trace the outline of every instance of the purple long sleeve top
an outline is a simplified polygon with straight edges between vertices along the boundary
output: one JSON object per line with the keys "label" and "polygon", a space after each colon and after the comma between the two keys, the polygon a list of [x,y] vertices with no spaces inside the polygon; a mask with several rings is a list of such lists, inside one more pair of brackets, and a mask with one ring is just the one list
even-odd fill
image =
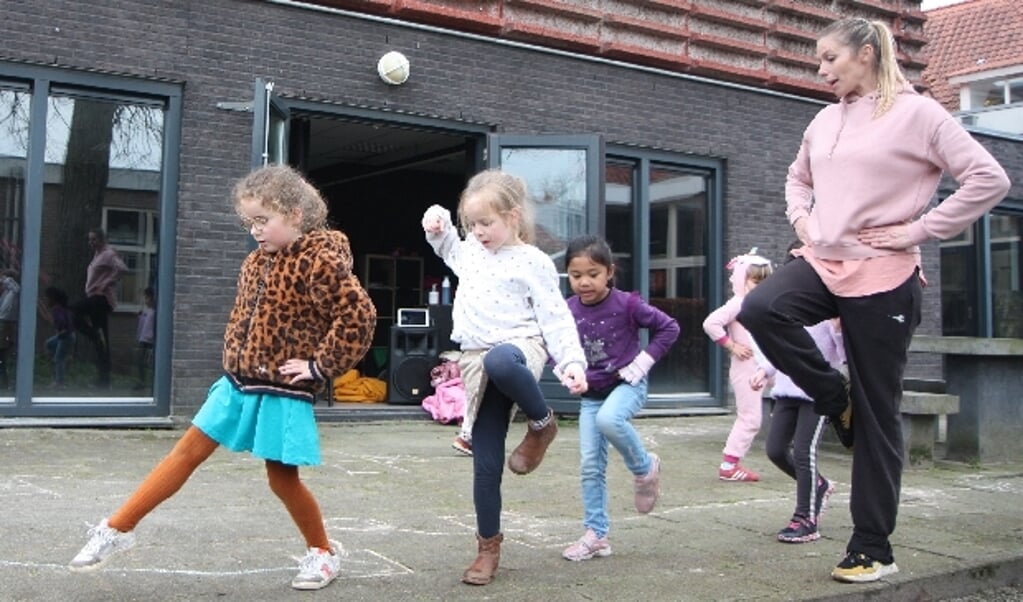
{"label": "purple long sleeve top", "polygon": [[568,298],[568,305],[575,319],[581,343],[587,359],[586,376],[590,391],[600,391],[616,385],[619,380],[618,370],[630,363],[641,352],[639,333],[640,328],[649,328],[650,338],[645,351],[656,361],[662,359],[681,332],[676,320],[661,310],[648,304],[638,293],[629,293],[612,288],[606,298],[594,305],[584,305],[576,295]]}

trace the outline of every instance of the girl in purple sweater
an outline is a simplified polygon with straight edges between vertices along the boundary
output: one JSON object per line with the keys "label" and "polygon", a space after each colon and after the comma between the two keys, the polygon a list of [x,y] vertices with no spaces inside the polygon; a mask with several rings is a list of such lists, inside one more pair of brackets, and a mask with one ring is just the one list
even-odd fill
{"label": "girl in purple sweater", "polygon": [[[573,294],[568,300],[587,359],[586,377],[589,388],[580,401],[579,428],[582,494],[584,509],[584,535],[562,553],[565,559],[579,561],[610,555],[608,504],[606,477],[609,442],[622,456],[627,468],[634,476],[635,507],[639,513],[650,513],[659,497],[659,457],[647,452],[637,432],[629,421],[644,407],[647,391],[647,374],[656,361],[663,357],[679,335],[680,329],[676,320],[646,302],[636,293],[627,293],[612,287],[615,270],[611,249],[604,240],[594,235],[584,235],[569,242],[566,252],[567,271]],[[640,348],[640,328],[649,328],[650,341],[644,350]]]}
{"label": "girl in purple sweater", "polygon": [[[954,237],[1001,200],[1010,188],[1007,176],[991,155],[938,103],[915,92],[901,73],[891,32],[883,22],[847,17],[825,28],[816,44],[819,73],[840,101],[821,110],[807,128],[786,182],[787,217],[805,246],[795,252],[800,255],[746,297],[738,319],[750,330],[767,359],[815,400],[814,410],[835,420],[844,443],[853,447],[850,507],[854,529],[843,560],[830,573],[835,580],[867,583],[897,572],[889,537],[895,528],[903,465],[900,407],[903,374],[912,335],[921,318],[920,242]],[[827,363],[804,326],[840,316],[849,370],[849,378]],[[944,170],[961,185],[933,209],[927,210]]]}
{"label": "girl in purple sweater", "polygon": [[[777,371],[756,347],[753,354],[758,366],[750,382],[753,389],[759,391],[772,379],[773,383],[771,390],[773,406],[766,444],[766,452],[770,460],[782,471],[796,481],[796,503],[794,512],[787,526],[777,533],[778,540],[787,543],[804,543],[819,539],[820,518],[834,489],[834,484],[820,473],[818,459],[818,448],[826,427],[826,418],[813,412],[813,401],[786,374]],[[837,369],[845,365],[845,355],[838,320],[827,320],[806,328],[829,363]]]}

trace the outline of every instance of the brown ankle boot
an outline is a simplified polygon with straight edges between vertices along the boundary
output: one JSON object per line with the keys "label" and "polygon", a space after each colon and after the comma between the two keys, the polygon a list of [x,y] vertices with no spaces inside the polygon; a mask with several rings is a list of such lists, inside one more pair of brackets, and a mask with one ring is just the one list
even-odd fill
{"label": "brown ankle boot", "polygon": [[500,556],[500,546],[503,540],[503,534],[498,534],[490,538],[484,539],[477,534],[478,548],[478,556],[469,568],[463,574],[462,581],[467,584],[478,585],[485,585],[490,583],[498,567]]}
{"label": "brown ankle boot", "polygon": [[549,410],[549,420],[547,425],[535,431],[531,423],[527,426],[527,432],[522,442],[516,447],[508,461],[508,465],[511,471],[517,474],[524,475],[533,471],[542,461],[548,447],[557,435],[558,427],[552,410]]}

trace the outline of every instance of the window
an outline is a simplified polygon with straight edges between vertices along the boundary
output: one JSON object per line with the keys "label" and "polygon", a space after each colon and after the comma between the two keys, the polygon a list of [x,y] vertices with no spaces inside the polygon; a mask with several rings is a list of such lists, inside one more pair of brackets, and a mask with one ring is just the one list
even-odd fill
{"label": "window", "polygon": [[[945,336],[983,336],[1023,338],[1023,247],[1020,243],[1023,236],[1023,212],[999,211],[972,226],[962,234],[941,244],[942,331]],[[979,252],[986,247],[988,254]]]}
{"label": "window", "polygon": [[1023,235],[1023,215],[991,214],[990,219],[991,290],[993,333],[994,337],[1023,338],[1023,274],[1020,269],[1023,262],[1023,248],[1020,243]]}
{"label": "window", "polygon": [[143,302],[142,298],[144,288],[156,286],[158,216],[157,211],[116,208],[105,208],[104,212],[103,227],[107,234],[108,242],[116,249],[128,268],[128,272],[121,279],[118,291],[118,310],[135,311],[141,309]]}
{"label": "window", "polygon": [[[176,213],[176,179],[165,174],[177,172],[177,158],[166,150],[177,146],[181,111],[181,85],[77,70],[0,61],[0,275],[11,276],[21,292],[14,327],[19,335],[0,355],[8,357],[0,382],[18,386],[0,390],[0,416],[82,416],[82,405],[90,405],[88,415],[169,415],[169,337],[158,338],[154,369],[140,375],[137,352],[136,330],[143,287],[156,285],[161,210],[171,217]],[[85,293],[96,229],[102,229],[131,270],[118,283],[116,312],[107,312]],[[171,274],[170,254],[163,253],[161,273]],[[74,331],[67,330],[69,309],[73,313]],[[0,292],[15,290],[6,280]]]}
{"label": "window", "polygon": [[[681,327],[681,336],[666,356],[652,368],[649,393],[660,400],[703,394],[712,390],[708,341],[700,325],[708,310],[708,289],[707,258],[710,253],[710,218],[712,199],[717,199],[714,186],[715,165],[689,165],[673,161],[674,157],[658,154],[656,161],[643,157],[608,157],[605,176],[606,201],[605,210],[606,238],[613,248],[618,269],[615,286],[624,290],[638,290],[654,306],[675,318]],[[649,235],[639,235],[641,228],[649,228]]]}

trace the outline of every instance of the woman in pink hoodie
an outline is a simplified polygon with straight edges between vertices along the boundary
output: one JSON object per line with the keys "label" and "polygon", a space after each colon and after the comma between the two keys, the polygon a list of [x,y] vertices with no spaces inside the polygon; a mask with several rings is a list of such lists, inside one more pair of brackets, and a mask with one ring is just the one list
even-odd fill
{"label": "woman in pink hoodie", "polygon": [[[787,216],[805,247],[795,252],[801,257],[787,264],[745,298],[738,320],[751,332],[766,358],[816,401],[815,411],[831,418],[844,444],[853,448],[850,506],[854,528],[843,559],[830,573],[834,579],[849,582],[872,582],[897,571],[889,538],[895,527],[903,466],[900,412],[903,374],[912,335],[921,318],[920,242],[955,236],[999,202],[1009,190],[1008,177],[992,156],[938,103],[915,92],[898,67],[891,32],[884,23],[848,17],[827,26],[816,43],[819,72],[840,101],[821,110],[808,126],[786,181]],[[848,379],[827,363],[804,327],[833,317],[841,318],[850,373]],[[959,188],[935,208],[927,210],[944,170],[957,180]]]}

